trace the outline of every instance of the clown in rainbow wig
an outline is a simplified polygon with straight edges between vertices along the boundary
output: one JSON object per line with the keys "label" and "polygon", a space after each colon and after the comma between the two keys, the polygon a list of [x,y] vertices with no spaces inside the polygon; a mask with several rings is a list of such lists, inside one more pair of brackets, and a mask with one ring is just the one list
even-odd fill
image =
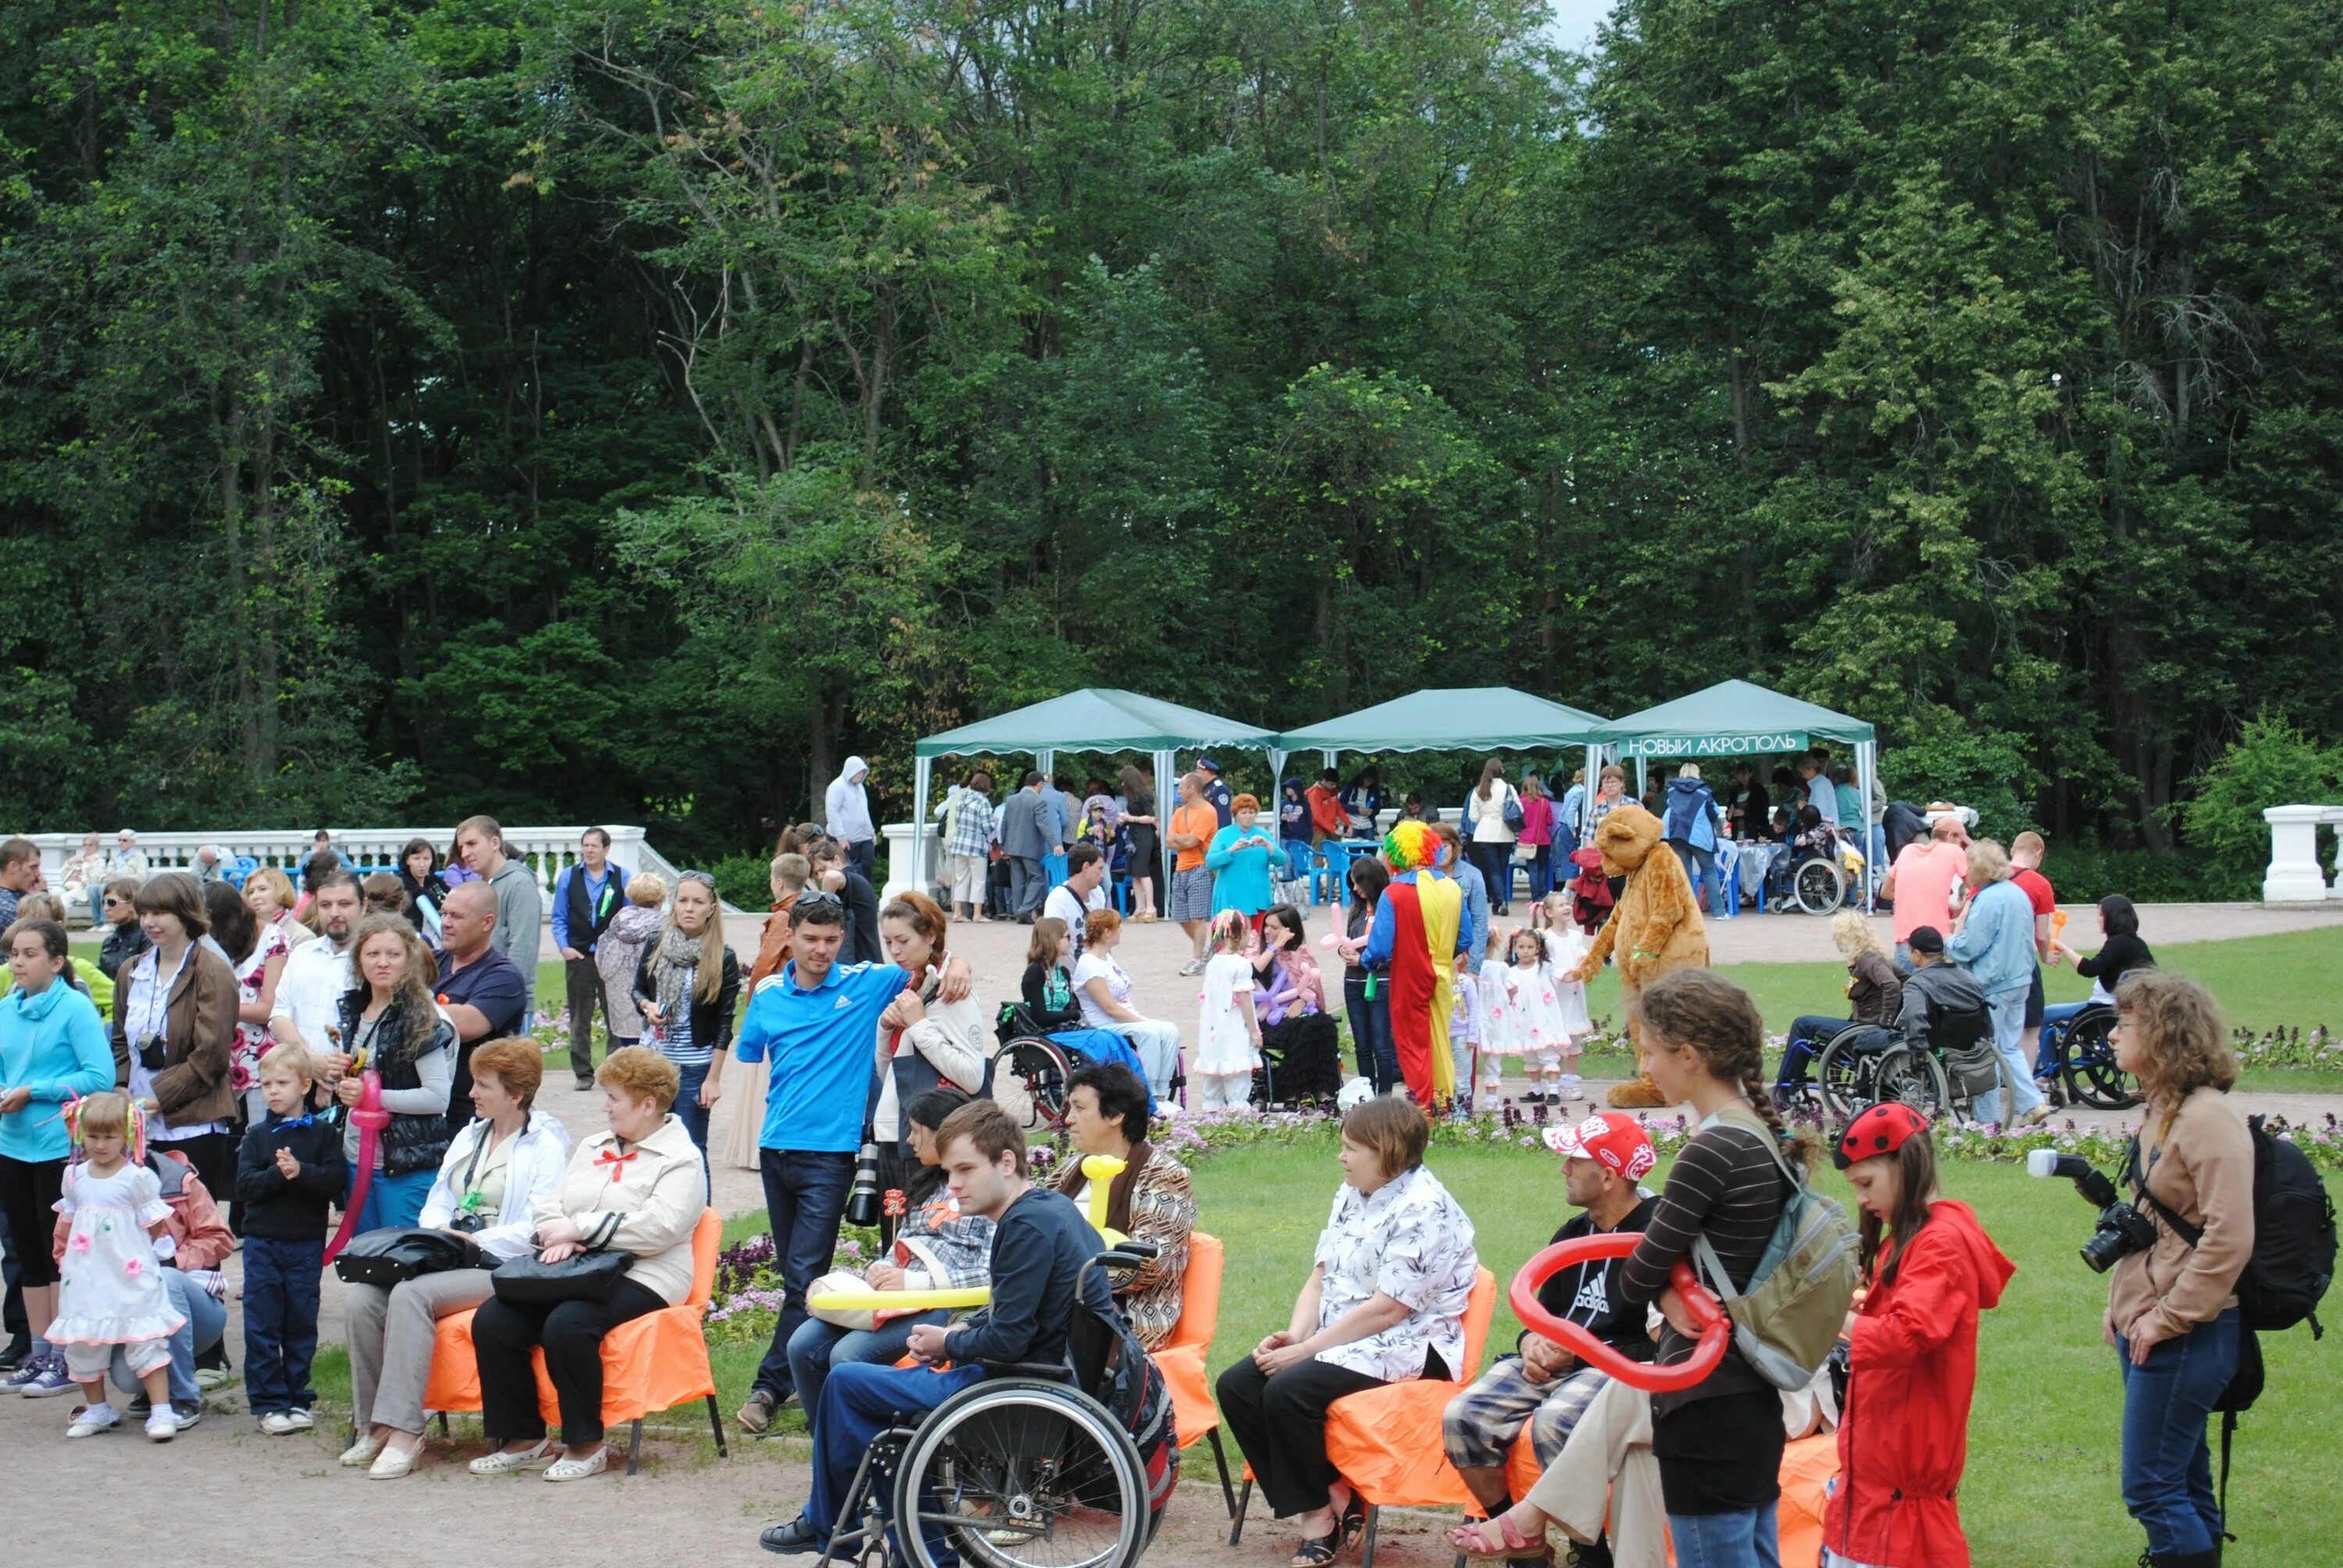
{"label": "clown in rainbow wig", "polygon": [[1456,958],[1461,952],[1463,898],[1457,884],[1435,869],[1441,842],[1426,823],[1412,819],[1397,822],[1383,841],[1383,857],[1394,874],[1379,900],[1361,961],[1369,970],[1386,970],[1391,991],[1392,1030],[1401,1075],[1418,1104],[1428,1108],[1455,1092],[1454,1066],[1448,1040]]}

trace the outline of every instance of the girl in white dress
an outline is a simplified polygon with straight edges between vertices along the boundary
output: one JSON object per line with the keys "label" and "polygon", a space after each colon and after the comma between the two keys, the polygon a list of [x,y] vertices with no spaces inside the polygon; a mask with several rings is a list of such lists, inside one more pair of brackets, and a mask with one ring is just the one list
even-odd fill
{"label": "girl in white dress", "polygon": [[1557,1105],[1581,1097],[1580,1077],[1576,1070],[1583,1037],[1592,1030],[1584,983],[1564,978],[1584,958],[1588,943],[1584,931],[1567,921],[1524,934],[1536,941],[1540,956],[1534,988],[1518,962],[1507,972],[1516,978],[1515,990],[1532,993],[1537,1009],[1531,1060],[1533,1072],[1543,1075],[1544,1101]]}
{"label": "girl in white dress", "polygon": [[67,1437],[88,1437],[119,1425],[121,1417],[109,1402],[105,1380],[117,1346],[151,1402],[146,1433],[151,1441],[168,1441],[179,1431],[168,1391],[169,1338],[186,1321],[166,1292],[157,1237],[167,1251],[169,1207],[162,1201],[159,1177],[145,1161],[143,1117],[126,1095],[108,1090],[76,1102],[69,1119],[81,1159],[67,1168],[56,1210],[71,1221],[62,1261],[58,1314],[46,1332],[88,1402],[71,1416]]}
{"label": "girl in white dress", "polygon": [[1261,1064],[1261,1028],[1254,1003],[1254,970],[1246,951],[1252,934],[1246,917],[1232,909],[1215,915],[1211,930],[1211,955],[1203,975],[1198,1056],[1191,1070],[1191,1080],[1198,1086],[1202,1111],[1249,1110],[1252,1073]]}

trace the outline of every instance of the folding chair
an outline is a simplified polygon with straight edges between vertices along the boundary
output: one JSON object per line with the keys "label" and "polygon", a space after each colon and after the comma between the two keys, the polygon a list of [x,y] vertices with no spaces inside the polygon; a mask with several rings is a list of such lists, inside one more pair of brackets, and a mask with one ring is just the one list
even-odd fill
{"label": "folding chair", "polygon": [[[1465,1341],[1463,1366],[1450,1379],[1420,1378],[1389,1384],[1337,1400],[1329,1409],[1325,1428],[1328,1456],[1367,1506],[1362,1568],[1372,1568],[1383,1506],[1471,1505],[1474,1500],[1445,1454],[1441,1421],[1448,1402],[1477,1376],[1498,1297],[1495,1275],[1484,1267],[1478,1269],[1463,1322]],[[1253,1480],[1248,1467],[1231,1537],[1232,1547],[1240,1541]]]}
{"label": "folding chair", "polygon": [[1187,1266],[1182,1278],[1182,1311],[1171,1339],[1152,1354],[1172,1402],[1180,1446],[1183,1450],[1206,1438],[1210,1438],[1228,1513],[1233,1517],[1236,1512],[1235,1494],[1219,1432],[1220,1419],[1204,1361],[1216,1328],[1224,1264],[1223,1246],[1219,1238],[1196,1231],[1191,1234]]}

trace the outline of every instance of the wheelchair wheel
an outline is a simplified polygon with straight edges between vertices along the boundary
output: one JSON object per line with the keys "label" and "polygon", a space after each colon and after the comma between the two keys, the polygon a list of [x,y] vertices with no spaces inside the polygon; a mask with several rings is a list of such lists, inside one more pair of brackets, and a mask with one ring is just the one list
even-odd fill
{"label": "wheelchair wheel", "polygon": [[1879,1053],[1860,1051],[1854,1047],[1862,1033],[1872,1026],[1860,1026],[1842,1031],[1824,1046],[1817,1061],[1816,1077],[1825,1110],[1832,1124],[1843,1126],[1875,1101]]}
{"label": "wheelchair wheel", "polygon": [[1066,1052],[1051,1040],[1037,1036],[1014,1039],[999,1052],[999,1070],[1011,1073],[1023,1085],[1044,1127],[1053,1135],[1063,1131],[1068,1081],[1073,1070]]}
{"label": "wheelchair wheel", "polygon": [[1875,1083],[1875,1103],[1903,1103],[1933,1121],[1942,1117],[1952,1103],[1951,1089],[1941,1064],[1928,1052],[1900,1045],[1879,1058]]}
{"label": "wheelchair wheel", "polygon": [[1835,912],[1846,899],[1847,882],[1841,869],[1830,859],[1816,856],[1802,861],[1794,868],[1792,874],[1792,896],[1799,908],[1809,914],[1824,915]]}
{"label": "wheelchair wheel", "polygon": [[2092,1007],[2075,1016],[2069,1022],[2062,1046],[2061,1075],[2071,1097],[2084,1104],[2102,1110],[2126,1110],[2142,1102],[2137,1080],[2116,1066],[2109,1037],[2116,1021],[2112,1008]]}
{"label": "wheelchair wheel", "polygon": [[1105,1409],[1070,1387],[1036,1379],[987,1379],[951,1397],[930,1415],[909,1441],[896,1473],[893,1513],[901,1547],[915,1568],[939,1568],[945,1549],[985,1568],[1132,1568],[1152,1533],[1146,1478],[1136,1446]]}

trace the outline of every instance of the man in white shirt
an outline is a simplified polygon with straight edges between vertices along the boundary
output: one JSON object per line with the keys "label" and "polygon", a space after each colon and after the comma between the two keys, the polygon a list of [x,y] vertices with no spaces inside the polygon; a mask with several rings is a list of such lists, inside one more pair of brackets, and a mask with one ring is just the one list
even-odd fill
{"label": "man in white shirt", "polygon": [[321,940],[305,942],[287,956],[278,983],[270,1021],[270,1033],[277,1041],[302,1046],[319,1058],[335,1053],[337,1045],[327,1028],[337,1026],[342,995],[357,982],[351,947],[361,917],[361,890],[355,874],[339,870],[326,877],[313,897],[325,934]]}
{"label": "man in white shirt", "polygon": [[1051,890],[1044,904],[1043,916],[1062,920],[1074,939],[1077,958],[1087,948],[1086,916],[1089,911],[1106,909],[1107,901],[1103,884],[1107,869],[1103,853],[1097,845],[1079,842],[1070,846],[1067,856],[1068,870],[1066,879]]}

